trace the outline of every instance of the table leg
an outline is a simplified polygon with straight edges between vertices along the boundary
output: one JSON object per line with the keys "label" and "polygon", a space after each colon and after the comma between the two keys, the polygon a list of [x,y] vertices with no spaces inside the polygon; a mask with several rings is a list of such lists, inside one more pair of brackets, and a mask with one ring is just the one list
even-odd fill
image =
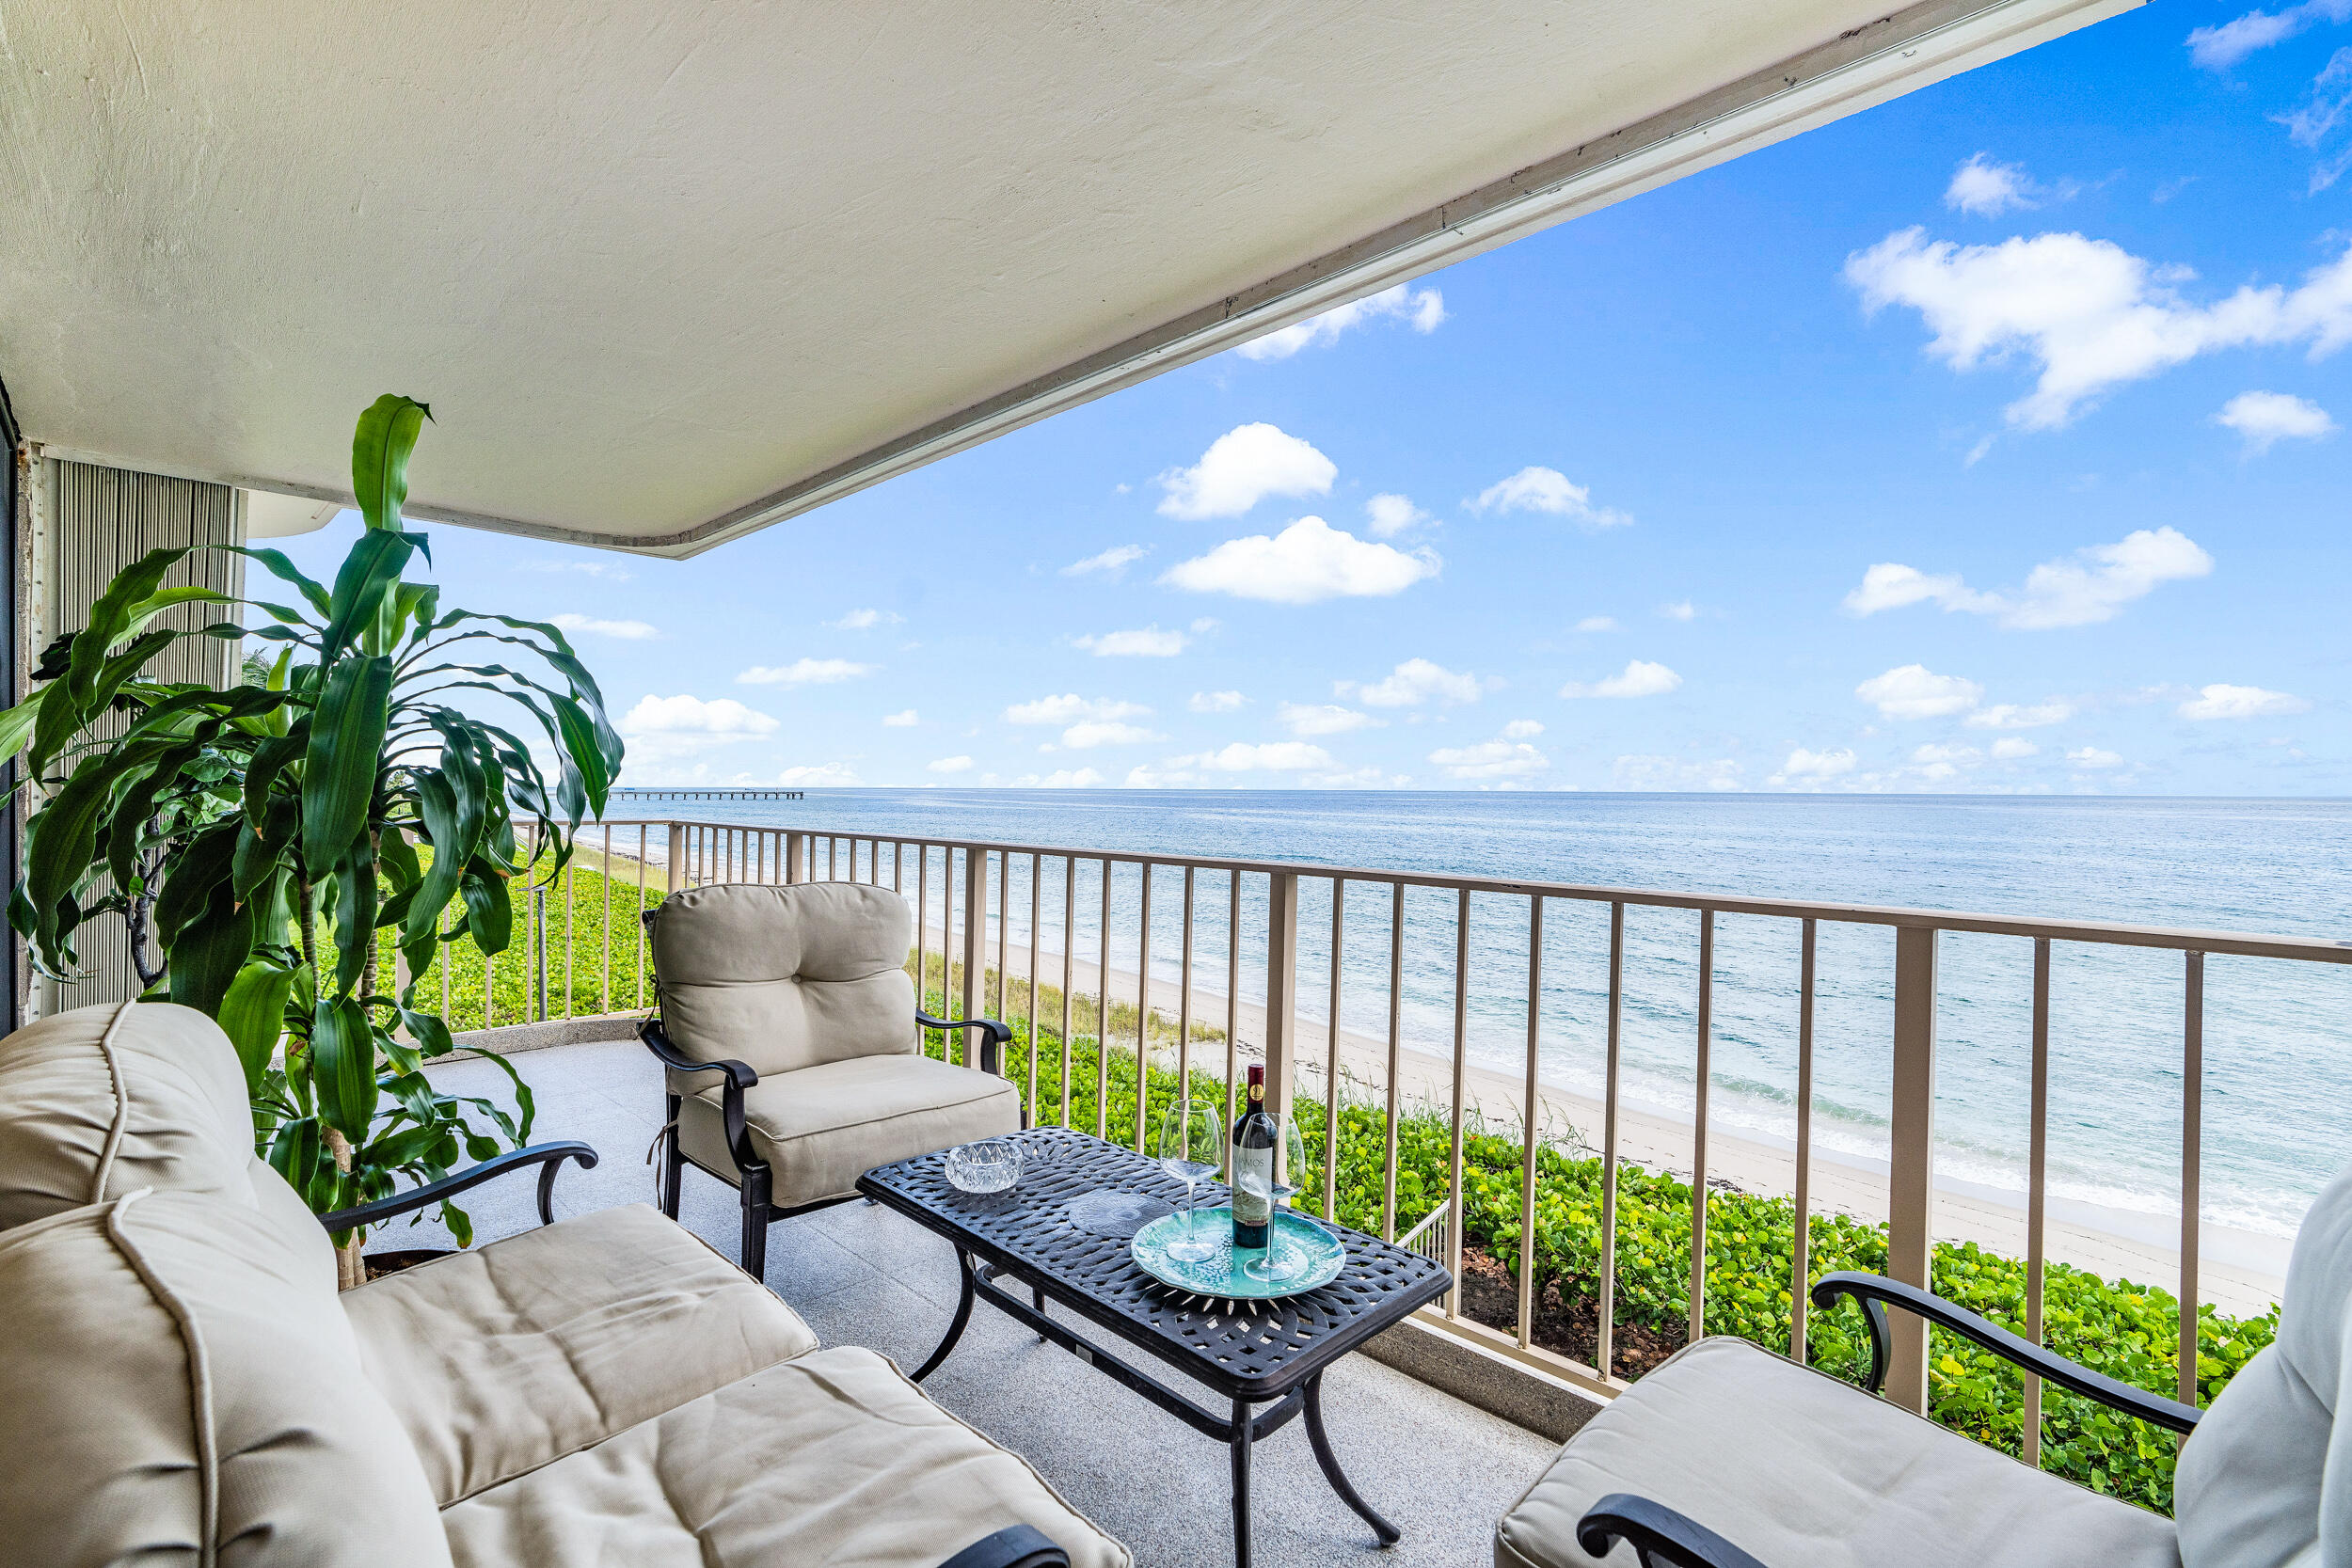
{"label": "table leg", "polygon": [[1252,1409],[1248,1402],[1236,1399],[1232,1403],[1232,1434],[1231,1440],[1235,1561],[1236,1568],[1251,1568],[1251,1490]]}
{"label": "table leg", "polygon": [[959,1302],[945,1337],[921,1368],[912,1374],[911,1381],[919,1384],[945,1360],[959,1341],[968,1323],[974,1302],[976,1285],[970,1255],[959,1247],[957,1253],[961,1279],[961,1289]]}
{"label": "table leg", "polygon": [[1343,1473],[1329,1444],[1322,1414],[1320,1388],[1322,1372],[1318,1371],[1305,1385],[1304,1415],[1312,1451],[1327,1479],[1340,1497],[1373,1527],[1382,1546],[1391,1545],[1401,1539],[1401,1532],[1362,1499]]}

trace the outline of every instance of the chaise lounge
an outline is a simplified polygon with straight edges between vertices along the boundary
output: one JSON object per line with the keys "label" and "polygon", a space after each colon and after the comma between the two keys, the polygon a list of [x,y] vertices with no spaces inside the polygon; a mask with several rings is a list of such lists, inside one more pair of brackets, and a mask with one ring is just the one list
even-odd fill
{"label": "chaise lounge", "polygon": [[[12,1465],[0,1503],[0,1558],[55,1568],[136,1562],[456,1565],[859,1564],[861,1568],[1131,1568],[1129,1553],[1068,1507],[1030,1467],[931,1402],[884,1357],[854,1346],[824,1348],[789,1307],[675,1224],[644,1204],[587,1213],[417,1266],[339,1295],[328,1233],[276,1172],[257,1159],[243,1070],[225,1035],[204,1015],[166,1004],[124,1004],[62,1013],[0,1040],[0,1445]],[[559,1144],[513,1164],[551,1172],[583,1146]],[[403,1197],[428,1204],[474,1174]]]}

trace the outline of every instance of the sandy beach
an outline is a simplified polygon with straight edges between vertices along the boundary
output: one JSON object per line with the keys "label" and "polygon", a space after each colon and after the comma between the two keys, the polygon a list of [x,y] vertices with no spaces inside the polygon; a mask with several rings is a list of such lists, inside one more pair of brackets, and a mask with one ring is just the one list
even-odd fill
{"label": "sandy beach", "polygon": [[[2178,1292],[2178,1216],[2138,1212],[2051,1196],[2045,1217],[2046,1257],[2090,1272]],[[2232,1315],[2259,1314],[2279,1298],[2291,1243],[2283,1239],[2207,1223],[2201,1237],[2200,1297]],[[1935,1237],[2023,1259],[2026,1250],[2026,1195],[1938,1178],[1934,1219]],[[1715,1123],[1708,1134],[1708,1176],[1749,1192],[1786,1195],[1795,1190],[1794,1146]],[[1814,1209],[1882,1223],[1887,1215],[1887,1175],[1884,1164],[1815,1147],[1809,1195]],[[1617,1145],[1622,1160],[1691,1179],[1693,1128],[1688,1116],[1620,1101]],[[1399,1102],[1451,1106],[1451,1042],[1407,1038],[1399,1055]],[[1379,1099],[1388,1093],[1388,1042],[1343,1029],[1336,1054],[1344,1096]],[[1523,1078],[1471,1063],[1465,1076],[1464,1100],[1493,1122],[1518,1128],[1524,1110]],[[1596,1100],[1539,1081],[1538,1127],[1573,1130],[1581,1141],[1597,1149],[1601,1142],[1605,1108]],[[1298,1091],[1322,1099],[1332,1052],[1329,1025],[1303,1016],[1296,1021]],[[1233,1009],[1237,1055],[1244,1062],[1260,1058],[1265,1035],[1264,1008],[1245,999]],[[1172,1027],[1181,1003],[1179,977],[1152,974],[1152,1012]],[[1195,984],[1192,1019],[1222,1030],[1229,1013],[1226,996]],[[1072,984],[1078,996],[1092,995],[1100,985],[1096,965],[1080,957],[1072,961]],[[1114,1001],[1135,1001],[1138,977],[1113,964],[1109,987]],[[1042,984],[1060,988],[1062,955],[1042,949],[1038,956]],[[1007,969],[1015,982],[1030,974],[1031,955],[1016,942],[1007,952]],[[1196,1046],[1198,1064],[1221,1071],[1224,1048]],[[940,951],[943,934],[934,926],[926,936],[930,951]],[[986,960],[993,972],[997,958],[993,944]]]}

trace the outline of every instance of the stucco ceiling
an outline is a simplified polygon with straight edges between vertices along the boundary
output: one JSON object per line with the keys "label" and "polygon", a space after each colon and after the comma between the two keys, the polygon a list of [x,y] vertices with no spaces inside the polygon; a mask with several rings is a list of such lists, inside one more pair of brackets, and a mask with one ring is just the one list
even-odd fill
{"label": "stucco ceiling", "polygon": [[1877,0],[1589,0],[1434,7],[1423,0],[811,4],[430,0],[391,8],[252,0],[22,1],[0,40],[0,372],[29,437],[85,458],[326,499],[346,492],[350,421],[381,390],[423,398],[437,417],[413,477],[415,515],[670,554],[691,553],[1074,402],[2123,8],[2130,0],[1954,0],[1888,14]]}

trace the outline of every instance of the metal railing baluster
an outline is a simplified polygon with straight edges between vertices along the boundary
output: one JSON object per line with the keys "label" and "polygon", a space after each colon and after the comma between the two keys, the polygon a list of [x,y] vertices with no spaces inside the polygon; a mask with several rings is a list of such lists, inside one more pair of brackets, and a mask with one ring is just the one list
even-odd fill
{"label": "metal railing baluster", "polygon": [[1688,1338],[1693,1342],[1703,1337],[1706,1291],[1707,1195],[1708,1179],[1708,1125],[1710,1096],[1714,911],[1703,908],[1699,912],[1699,958],[1693,1139],[1693,1165]]}
{"label": "metal railing baluster", "polygon": [[1060,1101],[1057,1126],[1067,1127],[1070,1121],[1071,1093],[1073,969],[1075,930],[1074,915],[1077,889],[1077,862],[1074,856],[1065,855],[1065,895],[1063,906],[1060,1040]]}
{"label": "metal railing baluster", "polygon": [[1458,1319],[1461,1307],[1461,1257],[1465,1207],[1463,1189],[1465,1143],[1464,1125],[1467,1064],[1467,1012],[1470,911],[1470,891],[1467,887],[1458,892],[1456,943],[1454,974],[1454,1018],[1448,1196],[1448,1264],[1455,1284],[1447,1296],[1446,1316]]}
{"label": "metal railing baluster", "polygon": [[1791,1304],[1790,1357],[1802,1364],[1809,1364],[1807,1319],[1810,1257],[1809,1244],[1811,1151],[1811,1125],[1814,1092],[1814,1007],[1816,989],[1816,922],[1809,917],[1802,922],[1801,937],[1797,1101],[1790,1300]]}
{"label": "metal railing baluster", "polygon": [[1138,987],[1136,1108],[1136,1149],[1140,1153],[1147,1148],[1149,1089],[1149,1030],[1150,1006],[1152,863],[1148,859],[1139,863],[1139,891]]}
{"label": "metal railing baluster", "polygon": [[1190,1082],[1191,1007],[1193,985],[1195,897],[1195,869],[1187,863],[1183,869],[1179,1014],[1178,1022],[1178,1094],[1180,1102],[1190,1105]]}
{"label": "metal railing baluster", "polygon": [[1529,898],[1525,1081],[1522,1115],[1522,1180],[1517,1323],[1518,1343],[1524,1349],[1533,1343],[1535,1240],[1534,1213],[1538,1140],[1540,1033],[1544,898],[1538,894]]}
{"label": "metal railing baluster", "polygon": [[1618,1183],[1618,1153],[1622,1024],[1622,988],[1626,911],[1623,901],[1612,901],[1607,999],[1606,1049],[1603,1114],[1603,1182],[1600,1253],[1602,1271],[1597,1326],[1597,1369],[1603,1378],[1613,1377],[1613,1324],[1617,1274],[1616,1239]]}
{"label": "metal railing baluster", "polygon": [[2201,1108],[2203,1071],[2204,954],[2193,949],[2185,955],[2185,980],[2182,1141],[2182,1214],[2179,1262],[2179,1319],[2177,1400],[2191,1406],[2200,1403],[2198,1376],[2201,1194]]}
{"label": "metal railing baluster", "polygon": [[[2047,937],[2034,939],[2032,1006],[2025,1337],[2036,1346],[2044,1338],[2046,1177],[2052,944]],[[2042,1379],[2028,1371],[2024,1376],[2022,1460],[2039,1468],[2042,1398]]]}
{"label": "metal railing baluster", "polygon": [[1107,1135],[1108,1070],[1110,1025],[1109,962],[1111,939],[1112,862],[1107,858],[1101,860],[1101,901],[1097,985],[1097,1015],[1095,1032],[1097,1066],[1096,1136]]}
{"label": "metal railing baluster", "polygon": [[1393,1242],[1396,1234],[1396,1179],[1399,1129],[1399,1080],[1402,1069],[1401,1011],[1405,920],[1405,886],[1401,881],[1392,885],[1391,963],[1390,967],[1384,1129],[1383,1186],[1381,1233],[1384,1240]]}
{"label": "metal railing baluster", "polygon": [[1345,886],[1344,879],[1332,879],[1330,972],[1327,1034],[1323,1192],[1321,1212],[1326,1219],[1336,1220],[1336,1182],[1337,1154],[1341,1134],[1341,1017]]}

